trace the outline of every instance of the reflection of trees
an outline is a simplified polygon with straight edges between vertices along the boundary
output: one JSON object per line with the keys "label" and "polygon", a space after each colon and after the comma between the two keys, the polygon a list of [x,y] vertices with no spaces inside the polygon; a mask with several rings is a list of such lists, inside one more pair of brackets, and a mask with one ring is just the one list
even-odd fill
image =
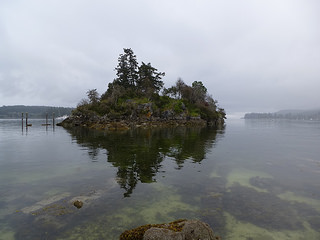
{"label": "reflection of trees", "polygon": [[[77,143],[85,147],[89,148],[89,155],[94,161],[101,148],[106,149],[108,160],[113,166],[118,168],[117,176],[117,180],[122,189],[126,190],[125,196],[130,196],[133,190],[136,186],[138,182],[146,183],[155,181],[155,177],[161,166],[162,161],[167,157],[171,158],[176,162],[178,170],[182,168],[185,161],[189,160],[200,163],[204,159],[206,154],[214,145],[218,131],[212,128],[182,128],[156,129],[138,129],[125,132],[105,132],[79,128],[69,129],[70,134],[76,139]],[[218,134],[224,134],[220,130]]]}

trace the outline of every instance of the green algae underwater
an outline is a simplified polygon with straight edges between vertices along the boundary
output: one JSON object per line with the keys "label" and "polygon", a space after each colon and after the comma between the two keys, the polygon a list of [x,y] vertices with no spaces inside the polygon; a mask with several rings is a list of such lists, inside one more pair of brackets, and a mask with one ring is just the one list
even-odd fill
{"label": "green algae underwater", "polygon": [[[258,240],[269,239],[320,239],[320,195],[319,191],[320,175],[319,147],[320,139],[320,122],[228,120],[224,129],[203,128],[138,129],[124,132],[104,132],[81,128],[64,129],[59,127],[51,128],[41,127],[40,120],[34,122],[32,128],[22,130],[18,120],[1,120],[0,131],[0,239],[118,239],[122,232],[142,225],[173,222],[178,219],[198,219],[208,223],[222,239]],[[82,208],[78,209],[71,204],[76,200],[80,200],[84,203]]]}

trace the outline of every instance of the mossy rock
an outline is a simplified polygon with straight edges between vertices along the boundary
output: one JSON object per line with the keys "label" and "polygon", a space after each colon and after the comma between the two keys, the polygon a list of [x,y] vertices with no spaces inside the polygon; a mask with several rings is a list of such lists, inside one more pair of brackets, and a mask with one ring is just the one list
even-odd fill
{"label": "mossy rock", "polygon": [[153,227],[158,228],[166,229],[171,230],[175,232],[181,232],[183,225],[182,223],[186,221],[186,219],[181,219],[176,221],[168,223],[169,224],[163,223],[165,224],[149,224],[145,225],[129,230],[127,230],[120,235],[120,240],[142,240],[144,235],[146,231]]}
{"label": "mossy rock", "polygon": [[82,208],[83,204],[83,202],[79,200],[77,200],[73,202],[73,205],[77,208],[79,209]]}
{"label": "mossy rock", "polygon": [[181,219],[176,221],[168,223],[160,224],[150,224],[144,225],[134,229],[123,232],[120,236],[120,240],[148,240],[155,239],[153,240],[162,239],[167,239],[178,240],[188,239],[192,240],[199,239],[215,240],[220,239],[220,237],[214,236],[213,232],[209,225],[203,222],[196,220],[191,220]]}

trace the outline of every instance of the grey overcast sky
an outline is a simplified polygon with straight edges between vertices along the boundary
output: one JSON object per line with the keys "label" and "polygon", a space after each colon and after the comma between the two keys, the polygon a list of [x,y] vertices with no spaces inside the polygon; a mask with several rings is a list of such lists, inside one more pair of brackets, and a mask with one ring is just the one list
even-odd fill
{"label": "grey overcast sky", "polygon": [[163,79],[166,87],[171,87],[181,77],[188,85],[195,81],[202,81],[212,96],[229,115],[246,112],[271,112],[283,109],[320,108],[320,1],[316,0],[154,0],[113,0],[0,0],[0,105],[31,105],[76,106],[79,101],[86,96],[86,90],[96,88],[100,94],[106,91],[108,83],[114,80],[118,56],[123,52],[123,48],[131,48],[137,56],[138,62],[150,63],[160,71],[167,73]]}

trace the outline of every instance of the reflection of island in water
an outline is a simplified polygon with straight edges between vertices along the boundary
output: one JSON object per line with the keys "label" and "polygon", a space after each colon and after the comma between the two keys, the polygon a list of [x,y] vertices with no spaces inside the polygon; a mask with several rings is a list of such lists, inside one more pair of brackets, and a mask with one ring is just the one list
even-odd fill
{"label": "reflection of island in water", "polygon": [[225,131],[212,128],[186,128],[182,127],[162,129],[139,129],[123,132],[107,132],[97,131],[79,127],[67,130],[76,140],[78,144],[89,148],[89,154],[93,161],[95,161],[100,149],[107,149],[107,159],[113,166],[118,168],[117,177],[117,181],[126,192],[124,196],[128,198],[139,181],[143,183],[154,182],[157,173],[161,167],[162,162],[167,156],[175,161],[177,165],[177,169],[181,169],[184,163],[187,159],[196,162],[201,162],[205,157],[208,150],[212,148],[216,141],[217,134],[223,135]]}

